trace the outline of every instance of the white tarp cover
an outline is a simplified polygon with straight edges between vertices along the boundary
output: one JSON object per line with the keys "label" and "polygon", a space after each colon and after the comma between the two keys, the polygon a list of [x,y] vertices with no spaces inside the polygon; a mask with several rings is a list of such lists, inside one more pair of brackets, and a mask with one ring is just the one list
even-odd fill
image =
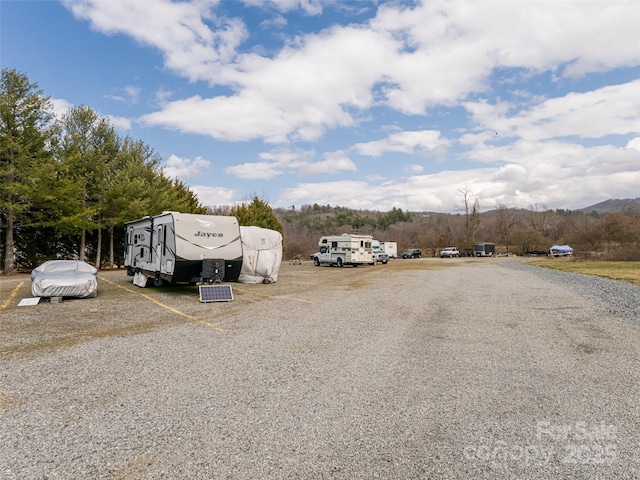
{"label": "white tarp cover", "polygon": [[83,261],[69,260],[49,260],[32,270],[31,275],[32,283],[31,290],[33,297],[74,297],[83,298],[96,297],[98,288],[97,273],[97,269]]}
{"label": "white tarp cover", "polygon": [[243,248],[243,260],[241,270],[238,281],[242,283],[276,283],[282,259],[282,236],[279,232],[261,227],[251,226],[241,226],[240,231]]}

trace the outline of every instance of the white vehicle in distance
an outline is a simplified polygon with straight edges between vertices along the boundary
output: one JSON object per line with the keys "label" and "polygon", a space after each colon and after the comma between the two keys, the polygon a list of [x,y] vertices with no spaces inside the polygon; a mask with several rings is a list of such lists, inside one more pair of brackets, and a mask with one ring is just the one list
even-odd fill
{"label": "white vehicle in distance", "polygon": [[459,257],[460,253],[457,247],[445,247],[440,253],[440,257],[442,258],[446,258]]}
{"label": "white vehicle in distance", "polygon": [[318,244],[320,251],[313,254],[314,265],[319,266],[323,264],[341,266],[350,265],[354,266],[370,264],[374,263],[372,247],[372,237],[368,235],[344,234],[342,235],[324,236],[320,238]]}

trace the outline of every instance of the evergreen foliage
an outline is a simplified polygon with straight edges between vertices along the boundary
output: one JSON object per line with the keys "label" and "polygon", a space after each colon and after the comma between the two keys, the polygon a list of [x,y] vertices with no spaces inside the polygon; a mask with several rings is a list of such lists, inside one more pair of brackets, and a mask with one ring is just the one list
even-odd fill
{"label": "evergreen foliage", "polygon": [[230,210],[230,215],[235,216],[241,226],[256,226],[277,231],[284,236],[284,228],[281,222],[267,202],[261,199],[257,196],[255,196],[249,204],[244,203],[234,207]]}
{"label": "evergreen foliage", "polygon": [[50,150],[54,128],[50,102],[36,84],[30,82],[26,75],[13,70],[2,69],[0,84],[0,208],[4,239],[2,252],[3,256],[3,271],[10,274],[15,268],[15,257],[17,243],[16,232],[28,225],[38,225],[46,221],[47,204],[55,200],[53,193],[56,187],[55,170]]}
{"label": "evergreen foliage", "polygon": [[161,168],[162,159],[149,145],[129,137],[121,138],[107,119],[101,117],[91,108],[83,105],[72,108],[57,122],[54,117],[51,102],[25,74],[3,68],[0,86],[0,217],[2,240],[0,247],[4,273],[11,273],[17,267],[30,269],[45,260],[55,258],[84,258],[88,254],[95,255],[95,265],[99,268],[103,258],[102,231],[109,231],[109,265],[116,263],[115,244],[121,244],[124,223],[148,215],[155,215],[167,210],[189,213],[207,213],[196,196],[184,183],[166,177]]}

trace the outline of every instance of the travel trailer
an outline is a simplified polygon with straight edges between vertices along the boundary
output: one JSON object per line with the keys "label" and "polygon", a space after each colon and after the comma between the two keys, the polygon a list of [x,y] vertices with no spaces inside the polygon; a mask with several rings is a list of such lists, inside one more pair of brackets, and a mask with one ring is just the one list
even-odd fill
{"label": "travel trailer", "polygon": [[240,274],[243,260],[243,252],[239,224],[235,217],[165,212],[159,216],[147,217],[126,223],[124,264],[129,275],[134,277],[133,283],[144,288],[151,278],[155,285],[185,283],[215,283],[223,281],[237,281]]}
{"label": "travel trailer", "polygon": [[321,237],[318,243],[321,250],[313,255],[314,265],[319,266],[323,264],[336,265],[340,267],[347,265],[351,265],[355,266],[373,263],[372,237],[369,235],[358,235],[342,234],[344,235],[325,236]]}
{"label": "travel trailer", "polygon": [[389,241],[387,242],[380,242],[380,244],[382,251],[386,253],[389,257],[390,258],[398,258],[397,242],[393,242]]}
{"label": "travel trailer", "polygon": [[279,271],[281,265],[283,250],[283,239],[281,234],[277,231],[255,226],[241,226],[240,230],[243,249],[243,260],[240,274],[238,280],[241,283],[253,284],[256,283],[277,283]]}

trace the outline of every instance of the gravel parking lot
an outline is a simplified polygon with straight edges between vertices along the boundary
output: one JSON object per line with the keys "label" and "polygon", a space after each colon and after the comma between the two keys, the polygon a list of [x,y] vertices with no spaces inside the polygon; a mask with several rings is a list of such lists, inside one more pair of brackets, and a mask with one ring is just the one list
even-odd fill
{"label": "gravel parking lot", "polygon": [[17,307],[19,299],[30,296],[29,276],[0,276],[0,479],[248,479],[353,478],[412,479],[640,479],[640,287],[593,277],[538,269],[517,258],[475,259],[422,259],[355,268],[283,264],[278,283],[269,285],[232,284],[233,302],[200,304],[196,287],[136,288],[123,271],[100,271],[98,298]]}

